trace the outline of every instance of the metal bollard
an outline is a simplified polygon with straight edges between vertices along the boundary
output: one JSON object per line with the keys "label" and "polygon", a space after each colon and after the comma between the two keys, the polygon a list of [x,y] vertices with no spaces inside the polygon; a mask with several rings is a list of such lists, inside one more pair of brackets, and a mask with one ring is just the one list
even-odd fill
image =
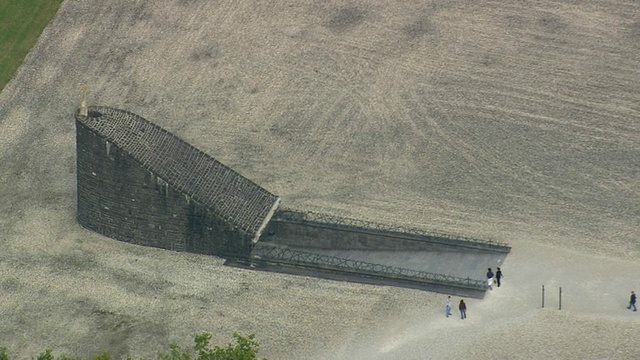
{"label": "metal bollard", "polygon": [[562,306],[562,287],[559,287],[559,310],[561,310]]}

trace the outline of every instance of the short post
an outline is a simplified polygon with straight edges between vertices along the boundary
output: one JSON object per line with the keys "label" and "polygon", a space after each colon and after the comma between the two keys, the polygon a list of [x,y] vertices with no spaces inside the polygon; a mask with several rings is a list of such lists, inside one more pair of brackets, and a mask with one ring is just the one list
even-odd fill
{"label": "short post", "polygon": [[562,306],[562,289],[563,288],[559,287],[559,310],[561,310]]}
{"label": "short post", "polygon": [[544,285],[542,285],[542,308],[544,308],[544,291],[545,293]]}
{"label": "short post", "polygon": [[88,116],[88,109],[86,104],[86,100],[87,86],[85,85],[83,85],[82,90],[82,100],[80,110],[80,115],[85,117]]}

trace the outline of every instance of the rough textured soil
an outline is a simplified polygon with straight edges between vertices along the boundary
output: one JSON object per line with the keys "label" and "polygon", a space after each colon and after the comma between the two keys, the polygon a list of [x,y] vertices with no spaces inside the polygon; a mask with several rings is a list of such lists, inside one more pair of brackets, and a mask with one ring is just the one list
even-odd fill
{"label": "rough textured soil", "polygon": [[[121,1],[66,1],[16,76],[0,95],[0,342],[17,358],[28,358],[46,348],[88,356],[107,349],[116,354],[151,355],[172,340],[188,346],[196,332],[213,332],[216,343],[227,343],[235,330],[259,335],[262,356],[277,359],[640,359],[640,315],[625,309],[630,289],[640,290],[640,209],[640,4],[636,1],[366,1]],[[444,318],[444,296],[412,290],[351,284],[222,267],[222,259],[139,247],[113,241],[80,228],[75,221],[75,146],[73,112],[80,104],[82,84],[89,84],[88,103],[130,110],[166,128],[282,198],[285,206],[508,242],[514,249],[502,265],[506,283],[480,300],[468,299],[469,319]],[[541,310],[541,285],[546,286],[546,307]],[[562,290],[562,310],[558,310],[559,286]]]}

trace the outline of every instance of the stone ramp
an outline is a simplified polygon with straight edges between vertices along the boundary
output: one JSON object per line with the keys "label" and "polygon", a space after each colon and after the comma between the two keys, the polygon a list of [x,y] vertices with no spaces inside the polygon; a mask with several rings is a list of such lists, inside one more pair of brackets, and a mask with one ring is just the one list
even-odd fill
{"label": "stone ramp", "polygon": [[487,290],[485,275],[487,267],[494,268],[503,262],[507,254],[503,252],[470,250],[466,248],[452,247],[435,251],[430,251],[326,250],[302,248],[294,248],[265,242],[257,244],[249,259],[232,259],[227,261],[227,265],[313,277],[378,285],[403,287],[467,297],[482,298]]}
{"label": "stone ramp", "polygon": [[260,240],[255,246],[249,259],[229,260],[228,265],[245,266],[255,269],[363,283],[406,287],[455,295],[482,298],[488,288],[485,275],[488,268],[494,269],[503,263],[510,250],[509,246],[503,243],[436,234],[420,230],[401,228],[350,219],[344,219],[325,214],[305,213],[286,210],[276,213]]}
{"label": "stone ramp", "polygon": [[487,289],[481,289],[465,288],[443,284],[423,282],[412,280],[395,278],[387,276],[366,275],[353,273],[354,272],[332,270],[299,264],[295,264],[269,261],[264,259],[257,260],[239,259],[228,259],[225,263],[226,266],[236,267],[260,271],[267,271],[288,274],[296,276],[304,276],[339,281],[373,285],[382,286],[389,286],[414,289],[424,291],[434,292],[462,297],[479,298],[483,298]]}
{"label": "stone ramp", "polygon": [[358,260],[373,263],[404,268],[431,273],[448,275],[462,278],[483,279],[489,267],[495,271],[504,261],[508,254],[488,251],[472,251],[462,248],[449,247],[441,250],[427,251],[399,251],[323,250],[313,249],[314,253],[342,258]]}

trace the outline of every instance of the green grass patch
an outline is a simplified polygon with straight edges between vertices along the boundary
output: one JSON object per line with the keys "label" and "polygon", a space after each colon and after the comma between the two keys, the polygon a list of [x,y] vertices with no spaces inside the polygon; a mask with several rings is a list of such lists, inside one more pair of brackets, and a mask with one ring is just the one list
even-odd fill
{"label": "green grass patch", "polygon": [[30,50],[36,43],[41,33],[53,18],[63,0],[0,0],[0,91],[10,81]]}

